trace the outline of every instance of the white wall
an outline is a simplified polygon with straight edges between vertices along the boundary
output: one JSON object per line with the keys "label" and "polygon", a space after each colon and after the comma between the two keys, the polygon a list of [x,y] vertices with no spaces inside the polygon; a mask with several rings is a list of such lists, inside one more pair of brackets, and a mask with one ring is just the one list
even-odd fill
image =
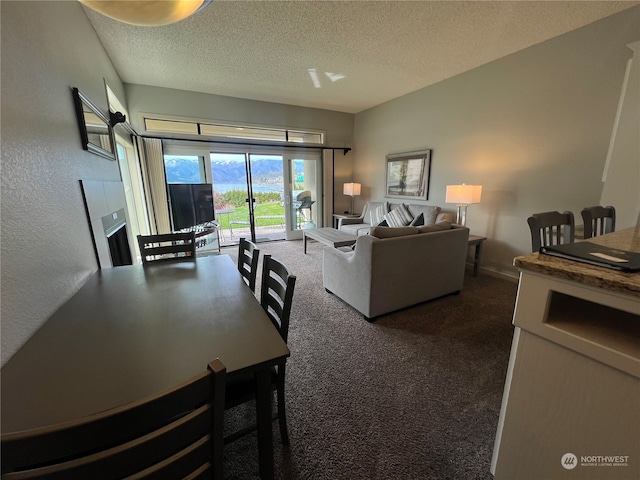
{"label": "white wall", "polygon": [[123,87],[112,65],[79,3],[66,1],[20,2],[1,1],[1,112],[2,134],[1,211],[2,232],[1,253],[1,307],[2,365],[6,362],[40,325],[67,299],[71,296],[97,267],[81,193],[79,179],[120,181],[117,164],[82,150],[70,87],[76,86],[106,113],[107,107],[104,79],[119,96],[124,97]]}
{"label": "white wall", "polygon": [[[431,194],[427,203],[454,210],[456,206],[444,204],[446,184],[483,184],[482,203],[469,207],[467,221],[472,233],[487,236],[482,263],[484,267],[510,274],[516,273],[512,266],[513,257],[531,252],[530,235],[526,220],[532,213],[553,210],[572,210],[581,224],[580,212],[584,206],[599,205],[602,188],[601,178],[627,62],[633,52],[625,45],[640,38],[640,8],[636,7],[447,80],[358,114],[355,119],[356,157],[354,177],[368,188],[368,195],[358,199],[360,204],[369,199],[378,200],[383,197],[385,154],[432,148]],[[624,201],[637,201],[637,192],[626,192]]]}

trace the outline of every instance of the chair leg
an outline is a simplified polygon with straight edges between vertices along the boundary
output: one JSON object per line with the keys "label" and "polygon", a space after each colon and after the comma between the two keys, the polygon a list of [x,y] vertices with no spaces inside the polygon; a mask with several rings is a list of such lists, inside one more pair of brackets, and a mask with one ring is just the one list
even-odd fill
{"label": "chair leg", "polygon": [[286,419],[285,397],[284,386],[285,385],[284,378],[284,365],[278,365],[277,390],[277,406],[281,440],[284,446],[289,446],[290,444]]}

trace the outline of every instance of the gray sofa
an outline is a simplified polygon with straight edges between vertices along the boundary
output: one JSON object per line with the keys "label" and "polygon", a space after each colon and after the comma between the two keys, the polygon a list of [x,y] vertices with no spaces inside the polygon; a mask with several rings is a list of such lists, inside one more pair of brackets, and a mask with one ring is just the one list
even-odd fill
{"label": "gray sofa", "polygon": [[[348,218],[340,219],[338,225],[339,230],[355,235],[364,235],[369,233],[370,227],[375,226],[370,223],[370,213],[380,205],[389,204],[385,210],[389,211],[399,205],[386,202],[367,202],[361,215],[355,218]],[[424,220],[424,225],[428,225],[447,220],[453,222],[456,216],[450,213],[442,212],[440,206],[433,206],[417,204],[406,204],[412,216],[417,218],[422,212]]]}
{"label": "gray sofa", "polygon": [[346,251],[327,246],[323,251],[323,281],[325,289],[334,294],[359,311],[370,321],[380,315],[442,296],[460,291],[463,286],[469,232],[468,228],[445,221],[434,225],[419,227],[372,227],[369,235],[358,235],[353,251]]}

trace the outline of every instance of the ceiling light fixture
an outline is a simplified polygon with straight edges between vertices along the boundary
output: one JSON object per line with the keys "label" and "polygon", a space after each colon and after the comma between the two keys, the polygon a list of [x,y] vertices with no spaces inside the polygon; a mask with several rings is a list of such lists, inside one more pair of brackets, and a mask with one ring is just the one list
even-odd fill
{"label": "ceiling light fixture", "polygon": [[171,24],[183,20],[207,6],[213,0],[79,0],[82,4],[103,15],[124,23],[140,26],[159,26]]}

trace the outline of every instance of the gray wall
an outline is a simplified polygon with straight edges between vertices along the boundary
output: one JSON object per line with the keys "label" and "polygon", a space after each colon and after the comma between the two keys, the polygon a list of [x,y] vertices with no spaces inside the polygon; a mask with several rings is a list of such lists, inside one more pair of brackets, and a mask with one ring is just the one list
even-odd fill
{"label": "gray wall", "polygon": [[106,113],[107,107],[104,78],[117,95],[125,94],[121,82],[79,3],[75,2],[13,2],[1,1],[1,106],[2,140],[1,211],[2,218],[1,275],[1,309],[2,365],[65,300],[71,296],[97,267],[81,193],[79,179],[120,180],[117,164],[82,150],[70,87],[76,86]]}
{"label": "gray wall", "polygon": [[[161,114],[208,120],[245,124],[316,129],[326,131],[326,145],[333,147],[353,147],[353,115],[339,112],[243,99],[186,91],[139,85],[125,84],[131,122],[136,131],[143,132],[141,113]],[[349,198],[342,195],[342,183],[350,180],[350,174],[355,153],[351,152],[344,156],[341,150],[335,150],[335,171],[334,189],[335,210],[340,212],[349,208]]]}
{"label": "gray wall", "polygon": [[[467,223],[473,233],[488,236],[483,255],[483,267],[514,275],[513,257],[532,251],[526,218],[533,213],[551,210],[571,210],[579,218],[582,207],[599,204],[602,190],[601,179],[613,126],[627,61],[634,54],[626,45],[640,38],[640,8],[634,8],[405,96],[360,113],[355,118],[356,157],[354,178],[363,184],[365,195],[359,201],[383,199],[385,154],[432,148],[431,194],[427,203],[454,210],[456,206],[444,204],[446,184],[483,184],[482,202],[469,207]],[[626,192],[626,201],[637,202],[638,192]]]}

